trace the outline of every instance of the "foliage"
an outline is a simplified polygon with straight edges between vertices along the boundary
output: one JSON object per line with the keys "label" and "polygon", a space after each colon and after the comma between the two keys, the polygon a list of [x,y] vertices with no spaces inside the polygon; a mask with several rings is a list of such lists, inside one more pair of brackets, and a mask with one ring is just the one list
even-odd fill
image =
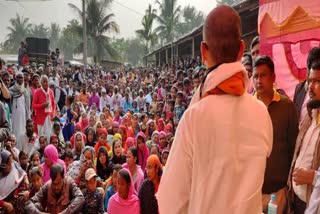
{"label": "foliage", "polygon": [[193,6],[189,6],[191,5],[187,6],[182,10],[182,22],[177,24],[177,36],[180,37],[190,32],[194,29],[201,26],[204,22],[204,15],[201,11],[197,11],[197,9]]}
{"label": "foliage", "polygon": [[4,50],[9,53],[17,53],[18,50],[20,46],[20,42],[25,40],[25,38],[29,35],[30,31],[32,25],[29,22],[29,18],[25,18],[17,14],[16,13],[16,17],[9,20],[10,24],[11,25],[6,28],[10,31],[7,35],[7,40],[4,42],[3,47]]}
{"label": "foliage", "polygon": [[81,42],[82,40],[82,27],[78,21],[74,19],[70,21],[69,21],[68,25],[64,28],[63,28],[60,40],[59,41],[59,46],[58,46],[64,55],[64,58],[67,59],[71,59],[73,58],[73,54],[75,53],[77,48]]}
{"label": "foliage", "polygon": [[120,56],[119,62],[120,61],[124,63],[128,63],[135,66],[142,63],[143,56],[145,55],[145,44],[138,38],[125,39],[123,38],[113,38],[111,42],[111,44],[118,52]]}
{"label": "foliage", "polygon": [[49,28],[47,27],[42,23],[38,25],[33,25],[30,32],[30,36],[34,37],[43,38],[48,38],[49,36]]}
{"label": "foliage", "polygon": [[227,5],[231,6],[239,2],[241,0],[216,0],[218,6],[219,5]]}
{"label": "foliage", "polygon": [[142,24],[143,28],[136,31],[137,36],[141,38],[145,41],[145,54],[149,52],[150,47],[154,46],[156,44],[157,40],[157,35],[155,31],[153,29],[153,24],[156,17],[156,10],[151,8],[153,7],[149,4],[147,11],[146,9],[146,13],[144,16],[142,20]]}
{"label": "foliage", "polygon": [[179,22],[181,9],[181,6],[178,6],[177,0],[162,0],[162,3],[158,0],[156,1],[159,6],[160,13],[156,18],[159,24],[159,25],[155,30],[160,38],[161,42],[161,44],[172,42],[177,36],[175,33],[175,29]]}
{"label": "foliage", "polygon": [[[111,58],[116,60],[120,57],[115,50],[114,50],[110,44],[110,37],[106,36],[106,33],[119,33],[119,27],[112,19],[115,15],[112,13],[106,15],[106,11],[111,7],[112,0],[88,0],[86,10],[86,18],[88,41],[88,49],[92,50],[93,57],[95,62],[99,62],[102,59],[109,59]],[[83,14],[81,10],[76,6],[72,4],[69,4],[70,7],[74,9],[77,13],[81,21]],[[78,44],[81,51],[83,50],[83,44]]]}
{"label": "foliage", "polygon": [[50,47],[51,50],[55,50],[59,45],[59,41],[61,32],[61,30],[60,26],[56,23],[51,23],[49,31]]}

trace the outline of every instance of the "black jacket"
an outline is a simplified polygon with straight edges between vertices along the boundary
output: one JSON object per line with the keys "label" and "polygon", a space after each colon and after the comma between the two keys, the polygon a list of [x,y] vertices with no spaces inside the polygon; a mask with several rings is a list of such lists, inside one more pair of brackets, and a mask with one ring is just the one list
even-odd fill
{"label": "black jacket", "polygon": [[296,107],[298,115],[298,117],[300,117],[301,111],[302,106],[305,99],[305,97],[307,94],[307,89],[306,85],[307,83],[308,82],[304,81],[296,85],[293,101]]}

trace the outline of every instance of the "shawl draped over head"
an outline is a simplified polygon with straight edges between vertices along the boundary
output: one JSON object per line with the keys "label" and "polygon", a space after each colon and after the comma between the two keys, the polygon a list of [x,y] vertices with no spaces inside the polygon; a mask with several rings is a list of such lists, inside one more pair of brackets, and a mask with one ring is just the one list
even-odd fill
{"label": "shawl draped over head", "polygon": [[[59,159],[58,154],[58,152],[55,146],[51,144],[47,146],[46,147],[44,151],[44,155],[46,155],[49,160],[50,160],[52,164],[59,164],[64,167],[65,174],[66,172],[66,168],[65,164],[63,160]],[[51,179],[50,176],[50,167],[47,166],[44,161],[44,163],[42,163],[43,173],[44,171],[43,178],[43,182],[45,183]]]}
{"label": "shawl draped over head", "polygon": [[126,141],[127,147],[128,148],[135,146],[135,142],[134,138],[130,137],[128,137]]}
{"label": "shawl draped over head", "polygon": [[164,131],[165,126],[164,121],[162,118],[159,118],[157,121],[157,131],[160,131],[158,132],[163,131]]}
{"label": "shawl draped over head", "polygon": [[78,124],[80,125],[81,131],[82,132],[84,133],[85,129],[89,126],[89,122],[88,118],[84,119],[83,119],[82,115]]}
{"label": "shawl draped over head", "polygon": [[165,130],[167,134],[169,133],[173,133],[173,128],[172,124],[168,123],[167,125],[166,123]]}
{"label": "shawl draped over head", "polygon": [[[1,189],[0,194],[0,200],[4,200],[7,197],[17,188],[18,188],[23,179],[26,174],[24,171],[17,162],[13,161],[11,171],[6,175],[0,175],[0,185]],[[10,152],[6,150],[2,150],[4,151],[1,151],[1,168],[5,167],[9,157],[12,156]]]}
{"label": "shawl draped over head", "polygon": [[[17,82],[11,87],[10,86],[9,92],[10,90],[10,96],[11,94],[12,98],[17,98],[25,94],[25,92],[24,83],[22,83],[21,87],[19,86]],[[16,75],[16,77],[20,75],[23,77],[23,73],[22,72],[18,72]]]}
{"label": "shawl draped over head", "polygon": [[[135,142],[136,140],[136,147],[138,151],[138,158],[139,164],[144,172],[145,169],[147,160],[147,159],[149,155],[149,150],[146,144],[146,137],[144,133],[143,132],[139,132],[136,137]],[[138,139],[139,137],[143,138],[144,145],[143,147],[143,151],[140,151],[139,147],[138,149]]]}
{"label": "shawl draped over head", "polygon": [[132,177],[129,170],[127,169],[122,169],[125,170],[129,173],[130,177],[130,186],[128,196],[128,198],[126,199],[121,198],[118,193],[114,194],[110,199],[108,207],[108,213],[111,214],[129,214],[127,213],[134,214],[140,214],[140,207],[139,200],[137,196],[137,192],[135,191],[134,184]]}
{"label": "shawl draped over head", "polygon": [[75,135],[74,140],[74,145],[73,152],[74,156],[77,152],[76,150],[76,146],[77,136],[80,135],[81,137],[81,142],[82,140],[81,145],[81,154],[83,150],[84,150],[85,146],[84,138],[82,133],[81,132],[77,132]]}
{"label": "shawl draped over head", "polygon": [[83,150],[81,154],[80,159],[81,160],[72,162],[68,169],[67,176],[68,176],[74,179],[79,175],[82,164],[84,164],[86,160],[84,154],[86,151],[90,151],[92,155],[91,168],[94,168],[94,164],[95,150],[90,146],[86,146]]}

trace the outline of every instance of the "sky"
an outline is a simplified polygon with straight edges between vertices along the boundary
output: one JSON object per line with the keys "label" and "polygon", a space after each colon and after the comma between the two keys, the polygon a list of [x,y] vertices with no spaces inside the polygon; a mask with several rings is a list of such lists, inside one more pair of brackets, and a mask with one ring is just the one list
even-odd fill
{"label": "sky", "polygon": [[[20,3],[10,0],[0,0],[0,42],[4,42],[8,33],[7,26],[9,26],[9,20],[17,15],[16,13],[30,19],[30,23],[35,24],[43,23],[48,26],[49,26],[51,22],[56,22],[62,27],[66,26],[69,20],[74,18],[78,18],[76,14],[68,5],[68,3],[72,3],[81,8],[81,0],[52,0],[48,1],[30,0],[18,0]],[[114,21],[117,22],[120,27],[120,34],[116,35],[110,35],[110,36],[130,38],[135,36],[135,30],[142,28],[141,20],[149,4],[156,8],[155,0],[114,0],[109,12],[115,13]],[[198,10],[202,11],[205,15],[214,8],[216,3],[215,0],[178,0],[178,4],[183,7],[188,5],[195,6]]]}

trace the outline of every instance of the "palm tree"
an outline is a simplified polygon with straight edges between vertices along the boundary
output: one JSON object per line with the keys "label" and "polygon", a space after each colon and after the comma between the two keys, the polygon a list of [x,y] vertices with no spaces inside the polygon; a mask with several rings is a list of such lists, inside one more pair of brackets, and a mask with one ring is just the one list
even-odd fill
{"label": "palm tree", "polygon": [[61,50],[64,55],[66,59],[72,59],[74,53],[78,53],[81,52],[82,46],[81,40],[82,38],[82,27],[78,21],[74,19],[70,21],[69,21],[68,25],[64,28],[63,28],[59,42]]}
{"label": "palm tree", "polygon": [[49,31],[50,46],[51,50],[55,50],[53,49],[58,48],[58,44],[60,37],[61,28],[60,27],[57,23],[51,23]]}
{"label": "palm tree", "polygon": [[175,37],[175,33],[174,31],[175,27],[179,22],[181,7],[182,6],[177,6],[177,0],[162,0],[162,3],[157,0],[156,1],[156,2],[159,6],[160,10],[160,15],[157,15],[157,21],[159,22],[159,26],[154,31],[158,32],[161,39],[161,43],[166,42],[168,43],[173,41]]}
{"label": "palm tree", "polygon": [[36,25],[35,24],[31,30],[30,35],[34,37],[44,38],[48,38],[49,34],[49,29],[46,27],[45,27],[43,23],[42,24]]}
{"label": "palm tree", "polygon": [[145,54],[148,53],[150,47],[149,46],[149,42],[151,47],[152,46],[156,44],[157,40],[157,36],[156,32],[152,30],[153,21],[154,21],[157,15],[156,14],[156,10],[151,8],[153,7],[149,4],[149,6],[147,10],[146,9],[146,14],[143,18],[142,21],[143,29],[140,29],[136,31],[137,36],[145,40]]}
{"label": "palm tree", "polygon": [[[94,61],[98,62],[105,56],[109,56],[114,59],[118,58],[117,52],[111,47],[110,42],[111,38],[105,35],[108,33],[119,33],[119,27],[116,22],[110,20],[116,15],[112,14],[114,13],[106,14],[107,9],[111,7],[112,0],[88,0],[86,11],[86,15],[88,42],[88,49],[92,48],[93,52]],[[69,4],[70,7],[75,10],[78,14],[80,19],[82,19],[82,11],[76,6],[72,4]]]}
{"label": "palm tree", "polygon": [[29,18],[25,18],[16,14],[16,17],[9,20],[10,24],[11,25],[6,28],[10,31],[9,32],[7,35],[7,39],[4,44],[4,49],[12,53],[16,52],[19,48],[20,44],[20,42],[25,40],[25,38],[29,35],[30,31],[32,25],[29,22]]}

